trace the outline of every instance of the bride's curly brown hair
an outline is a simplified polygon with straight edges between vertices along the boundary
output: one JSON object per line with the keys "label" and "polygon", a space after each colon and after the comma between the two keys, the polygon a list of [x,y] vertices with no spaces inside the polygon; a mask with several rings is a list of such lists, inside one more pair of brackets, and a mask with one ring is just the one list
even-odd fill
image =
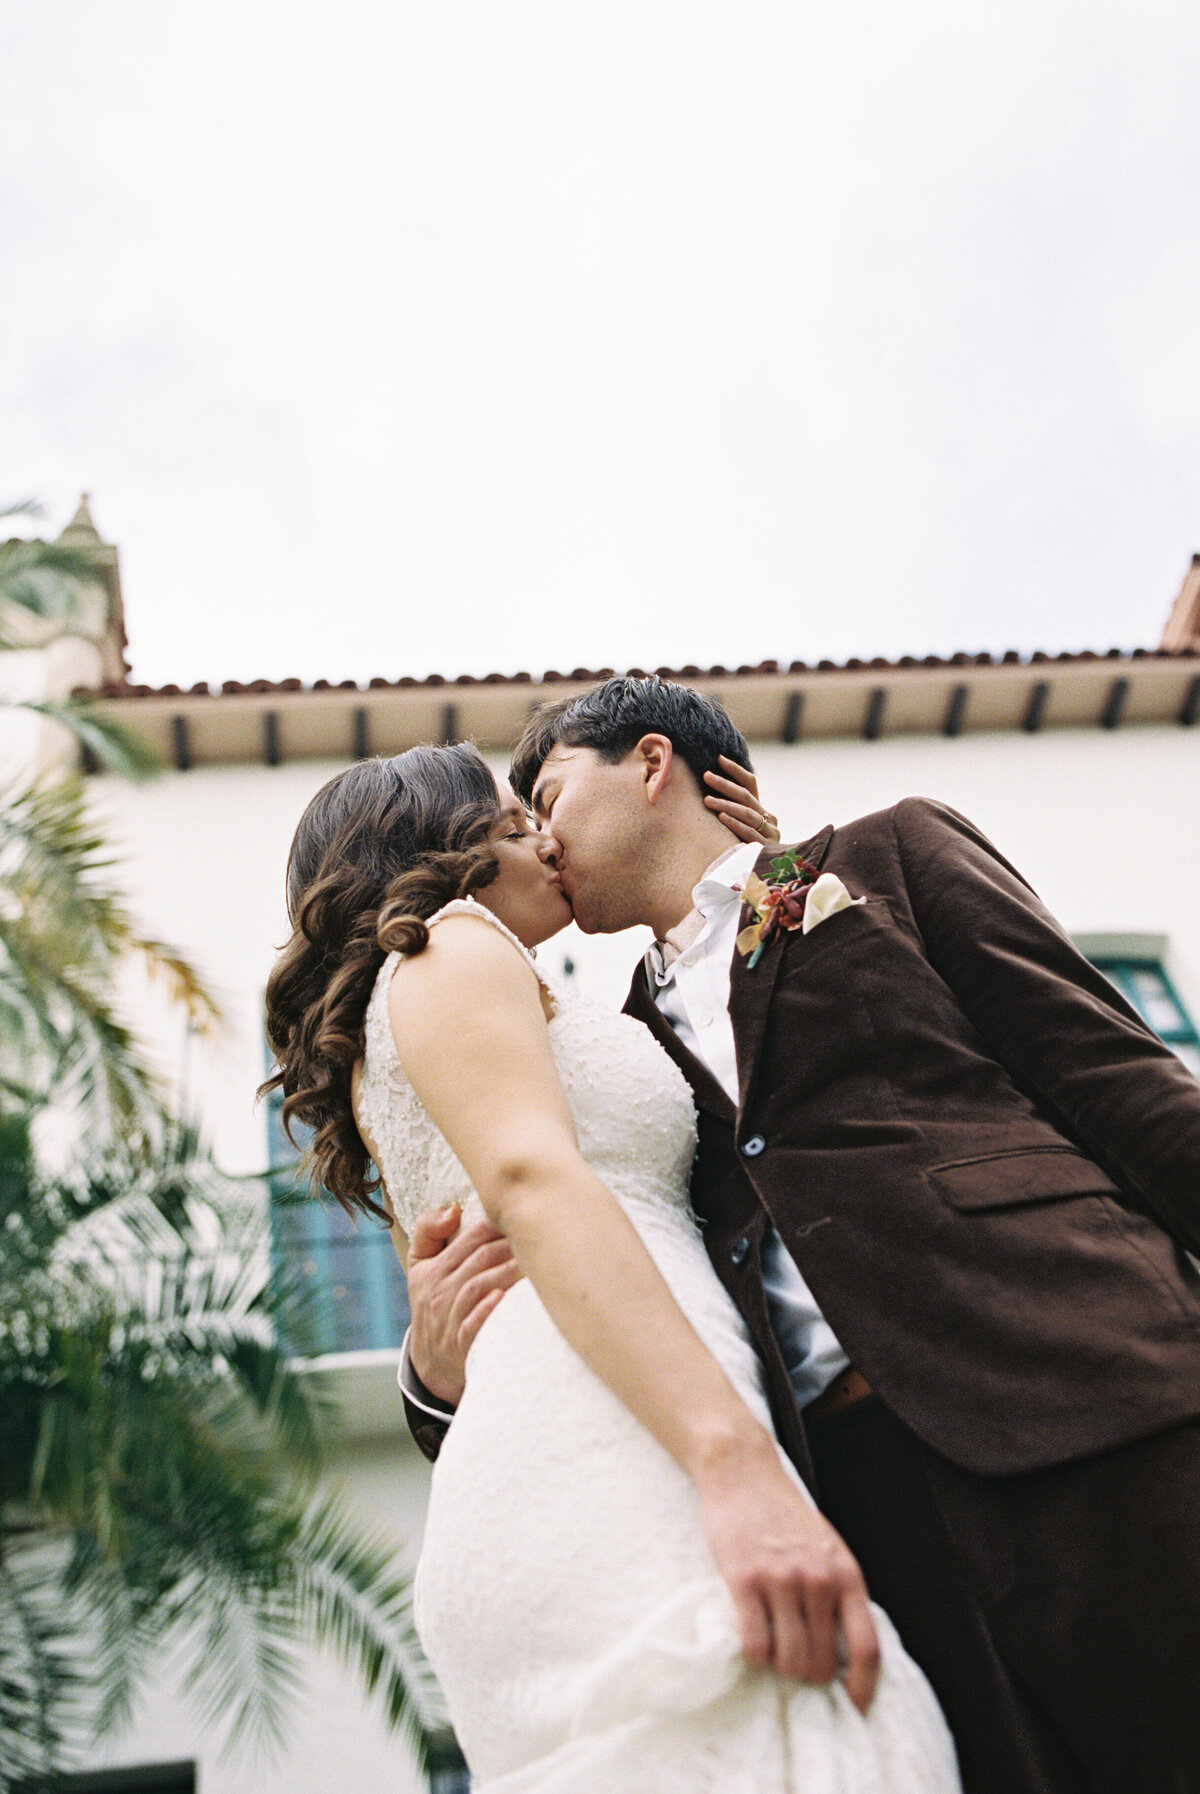
{"label": "bride's curly brown hair", "polygon": [[494,776],[473,745],[417,746],[393,758],[376,758],[356,765],[332,779],[311,800],[297,828],[287,866],[287,905],[293,933],[276,961],[266,989],[266,1032],[277,1065],[258,1093],[283,1090],[282,1121],[290,1139],[295,1122],[313,1130],[304,1157],[314,1185],[323,1184],[350,1213],[359,1210],[391,1220],[374,1197],[381,1183],[356,1127],[351,1102],[352,1069],[364,1052],[364,1014],[381,964],[390,951],[418,954],[429,940],[426,919],[447,902],[485,888],[499,869],[489,834],[501,810]]}

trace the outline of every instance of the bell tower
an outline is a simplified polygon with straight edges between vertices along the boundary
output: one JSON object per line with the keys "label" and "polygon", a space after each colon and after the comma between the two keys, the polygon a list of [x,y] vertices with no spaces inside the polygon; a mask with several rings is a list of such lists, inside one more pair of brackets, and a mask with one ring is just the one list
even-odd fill
{"label": "bell tower", "polygon": [[70,550],[91,574],[98,601],[92,614],[88,614],[83,633],[99,654],[97,686],[124,685],[129,669],[125,653],[127,646],[117,547],[102,539],[91,515],[89,494],[83,493],[74,515],[57,538],[55,546]]}
{"label": "bell tower", "polygon": [[1192,556],[1192,561],[1169,616],[1160,645],[1163,650],[1173,651],[1188,648],[1200,650],[1200,553]]}

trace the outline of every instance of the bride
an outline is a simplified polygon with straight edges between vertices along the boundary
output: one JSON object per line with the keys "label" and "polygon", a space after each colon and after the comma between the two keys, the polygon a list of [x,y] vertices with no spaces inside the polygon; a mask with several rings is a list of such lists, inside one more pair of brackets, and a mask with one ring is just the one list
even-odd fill
{"label": "bride", "polygon": [[470,1350],[466,1389],[436,1466],[415,1593],[417,1624],[481,1794],[951,1794],[959,1787],[952,1745],[931,1692],[773,1439],[752,1347],[704,1252],[686,1197],[696,1124],[687,1082],[646,1030],[542,971],[533,950],[571,920],[548,847],[471,746],[424,747],[356,766],[327,783],[306,809],[292,846],[286,887],[293,933],[268,983],[268,1028],[287,1122],[312,1126],[312,1172],[346,1206],[389,1218],[400,1249],[421,1214],[457,1200],[466,1224],[485,1218],[506,1235],[524,1277],[486,1319]]}

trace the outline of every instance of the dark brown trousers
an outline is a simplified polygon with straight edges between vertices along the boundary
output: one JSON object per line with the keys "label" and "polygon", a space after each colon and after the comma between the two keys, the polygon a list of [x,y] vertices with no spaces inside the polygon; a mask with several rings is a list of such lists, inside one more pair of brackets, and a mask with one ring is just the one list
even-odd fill
{"label": "dark brown trousers", "polygon": [[1007,1478],[980,1477],[958,1469],[927,1448],[875,1398],[809,1430],[823,1509],[858,1558],[872,1595],[885,1609],[936,1691],[956,1740],[967,1794],[1200,1794],[1200,1420],[1085,1461]]}

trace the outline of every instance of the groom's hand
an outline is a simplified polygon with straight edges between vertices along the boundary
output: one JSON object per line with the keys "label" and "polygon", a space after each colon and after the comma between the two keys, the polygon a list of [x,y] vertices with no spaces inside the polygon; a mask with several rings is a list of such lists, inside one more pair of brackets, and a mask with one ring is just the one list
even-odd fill
{"label": "groom's hand", "polygon": [[417,1376],[431,1395],[451,1408],[457,1406],[464,1389],[466,1354],[483,1324],[521,1274],[504,1235],[483,1222],[460,1228],[461,1211],[457,1203],[421,1216],[415,1224],[408,1249],[407,1278],[412,1321],[408,1355]]}

